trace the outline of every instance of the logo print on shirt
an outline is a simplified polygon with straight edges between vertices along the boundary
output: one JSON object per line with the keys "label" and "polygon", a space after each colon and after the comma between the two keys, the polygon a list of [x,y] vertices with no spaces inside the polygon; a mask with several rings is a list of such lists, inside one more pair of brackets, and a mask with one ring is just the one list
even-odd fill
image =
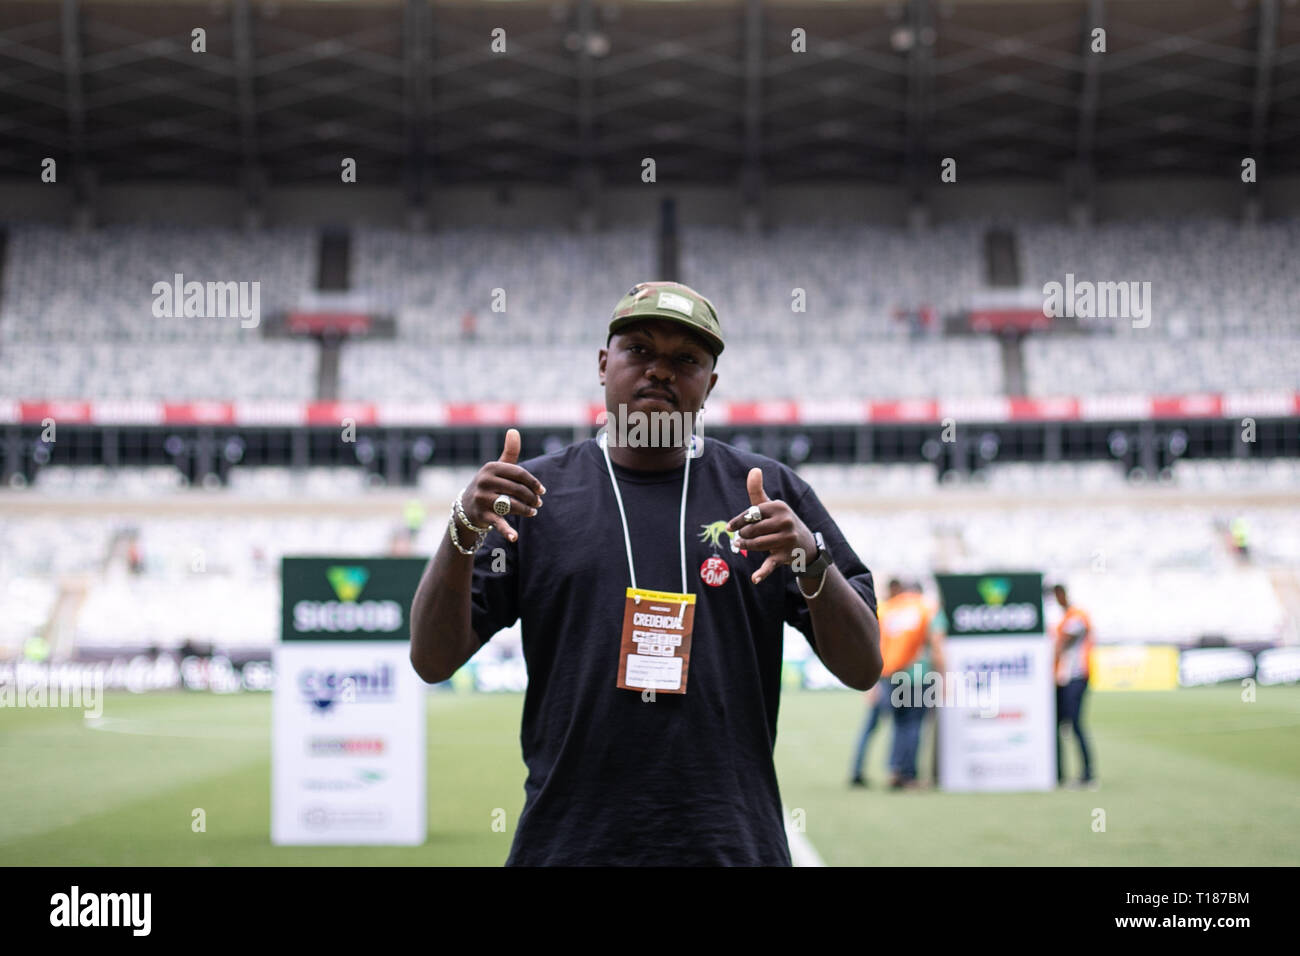
{"label": "logo print on shirt", "polygon": [[715,554],[704,561],[700,569],[700,575],[704,583],[712,587],[719,587],[727,581],[730,575],[729,567],[724,560]]}
{"label": "logo print on shirt", "polygon": [[701,526],[703,530],[700,535],[701,540],[707,541],[715,551],[719,550],[721,537],[725,533],[729,538],[732,553],[738,553],[747,556],[747,550],[739,548],[737,544],[738,532],[727,530],[727,521],[719,520]]}
{"label": "logo print on shirt", "polygon": [[726,562],[718,553],[720,549],[723,534],[727,534],[732,553],[738,553],[747,557],[747,550],[737,547],[738,533],[728,530],[726,520],[719,520],[701,526],[700,538],[708,543],[715,553],[701,564],[700,575],[705,584],[714,587],[720,587],[727,581],[730,575],[729,567]]}

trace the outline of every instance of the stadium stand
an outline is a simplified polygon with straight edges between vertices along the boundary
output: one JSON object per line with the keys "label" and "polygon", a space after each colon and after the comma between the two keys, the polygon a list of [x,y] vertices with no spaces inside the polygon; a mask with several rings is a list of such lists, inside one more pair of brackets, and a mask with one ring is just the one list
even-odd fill
{"label": "stadium stand", "polygon": [[[263,316],[277,315],[314,301],[315,234],[302,228],[252,232],[123,226],[91,231],[22,225],[9,228],[0,312],[0,396],[28,399],[315,399],[319,395],[317,343],[272,341],[233,318],[156,318],[152,285],[181,273],[189,281],[259,281]],[[782,370],[777,393],[753,376],[723,381],[719,399],[968,397],[1006,391],[997,340],[916,335],[896,315],[927,306],[939,317],[958,313],[983,291],[981,240],[993,223],[979,220],[925,230],[859,226],[789,226],[761,236],[705,225],[686,229],[681,239],[683,275],[717,300],[731,343],[723,363],[731,367]],[[587,235],[558,230],[460,229],[429,233],[363,228],[353,231],[350,304],[396,318],[396,341],[351,341],[341,351],[337,398],[354,401],[569,401],[596,395],[594,356],[611,303],[632,283],[655,273],[651,230],[617,230]],[[1032,224],[1014,226],[1024,288],[1031,291],[1070,272],[1085,281],[1151,281],[1154,312],[1149,330],[1122,320],[1083,321],[1083,334],[1028,336],[1022,344],[1025,394],[1036,396],[1300,388],[1300,327],[1295,304],[1300,293],[1300,221],[1243,227],[1222,221],[1189,219],[1075,228]],[[791,310],[800,289],[806,311]]]}
{"label": "stadium stand", "polygon": [[[1241,641],[1284,639],[1288,619],[1271,578],[1300,566],[1300,515],[1290,508],[1260,504],[1196,504],[1196,499],[1138,500],[1099,479],[1101,467],[1053,463],[1031,479],[1028,465],[1004,466],[1021,477],[966,491],[960,507],[945,505],[926,465],[808,466],[800,471],[830,505],[851,544],[883,575],[1023,567],[1049,569],[1089,603],[1101,641],[1194,641],[1210,633]],[[73,628],[77,648],[175,646],[188,639],[232,649],[270,646],[279,603],[275,571],[283,554],[390,553],[403,528],[396,499],[382,497],[358,513],[330,514],[334,503],[364,496],[364,479],[356,469],[321,469],[303,477],[282,469],[243,469],[226,492],[179,501],[173,510],[130,511],[112,506],[142,488],[163,489],[150,502],[167,500],[163,473],[99,473],[99,481],[73,487],[53,468],[38,484],[55,499],[83,493],[103,503],[103,513],[15,515],[0,523],[0,578],[7,602],[24,613],[0,628],[0,645],[13,645],[45,616],[71,581],[86,592]],[[1296,464],[1234,462],[1234,488],[1297,486]],[[441,500],[464,484],[466,470],[429,469],[421,477],[420,497]],[[1251,527],[1251,559],[1242,562],[1227,545],[1220,525],[1231,516]],[[443,521],[430,519],[408,544],[413,554],[431,553],[443,531]],[[279,513],[287,498],[318,500],[318,510],[307,515]],[[123,537],[135,540],[139,558],[135,569],[123,558]],[[1095,490],[1104,502],[1079,503],[1072,489]],[[1182,463],[1178,476],[1207,469]],[[175,621],[189,621],[182,634]]]}
{"label": "stadium stand", "polygon": [[[1159,475],[1159,486],[1195,500],[1224,496],[1231,504],[1138,501],[1119,461],[994,462],[940,484],[934,463],[900,462],[804,466],[802,472],[834,510],[851,542],[885,574],[1011,567],[1050,568],[1092,609],[1101,641],[1193,640],[1216,632],[1236,641],[1278,639],[1289,619],[1283,605],[1300,559],[1300,520],[1284,508],[1241,504],[1251,493],[1293,493],[1300,485],[1300,460],[1177,460]],[[229,649],[269,647],[279,609],[275,569],[284,554],[432,552],[443,525],[430,519],[413,541],[371,488],[380,478],[361,467],[230,467],[224,490],[195,493],[174,469],[46,465],[26,493],[44,499],[48,515],[9,514],[0,525],[0,596],[0,655],[54,620],[70,622],[55,650],[174,647],[189,639]],[[152,284],[182,272],[189,281],[259,281],[264,316],[316,303],[317,234],[305,228],[256,232],[118,226],[90,232],[21,225],[9,228],[0,309],[0,399],[307,402],[319,397],[319,342],[275,339],[234,319],[158,319],[152,313]],[[716,299],[729,339],[714,400],[743,403],[785,398],[805,400],[980,399],[1005,392],[1003,345],[993,337],[922,334],[897,320],[899,312],[927,307],[940,317],[959,312],[986,290],[981,249],[992,220],[925,229],[790,225],[764,235],[697,225],[681,232],[682,277]],[[338,355],[337,398],[345,402],[518,403],[529,411],[600,401],[596,356],[612,302],[630,285],[655,273],[653,231],[616,230],[588,235],[558,230],[453,229],[429,234],[359,227],[351,235],[348,305],[395,317],[395,339],[347,340]],[[1220,221],[1182,220],[1074,228],[1013,223],[1022,288],[1074,275],[1096,281],[1152,281],[1155,310],[1149,330],[1124,321],[1084,322],[1069,334],[1029,335],[1020,345],[1026,394],[1033,397],[1300,390],[1299,273],[1300,223],[1289,221],[1244,228]],[[472,469],[424,467],[409,495],[442,502],[462,487]],[[1253,527],[1249,562],[1234,554],[1221,527],[1231,517]],[[98,518],[60,508],[85,499],[104,503]],[[282,514],[286,501],[319,507],[321,514]],[[114,501],[160,509],[115,514]],[[336,502],[354,503],[357,513],[329,514]],[[124,560],[122,542],[129,538],[138,561]],[[496,289],[504,293],[504,311],[492,311]],[[801,288],[807,311],[790,309]]]}
{"label": "stadium stand", "polygon": [[260,282],[260,311],[265,315],[293,308],[312,286],[314,263],[314,232],[302,228],[244,232],[234,230],[120,226],[84,231],[43,226],[10,226],[3,293],[0,303],[0,342],[86,343],[123,341],[143,343],[256,340],[261,332],[231,318],[158,318],[153,312],[155,282],[171,283],[177,273],[188,282]]}
{"label": "stadium stand", "polygon": [[587,236],[559,229],[518,231],[462,230],[423,234],[392,230],[360,229],[354,233],[352,289],[371,310],[397,315],[399,337],[413,342],[442,343],[460,341],[464,334],[462,320],[467,312],[476,316],[476,336],[495,343],[562,344],[586,343],[625,290],[656,273],[651,231],[614,230]]}
{"label": "stadium stand", "polygon": [[[715,227],[685,229],[682,239],[682,278],[715,297],[740,339],[792,344],[813,341],[830,343],[906,335],[908,330],[892,317],[895,309],[931,305],[943,313],[965,307],[982,284],[981,240],[987,224],[977,221],[914,232],[903,228],[827,226],[785,227],[763,237]],[[806,312],[792,311],[793,293],[797,288],[806,292]]]}
{"label": "stadium stand", "polygon": [[217,400],[234,398],[305,399],[313,397],[318,347],[309,342],[241,342],[202,344],[147,344],[122,341],[85,344],[75,341],[65,345],[9,343],[0,348],[0,395],[37,399],[80,399],[91,395],[99,400],[118,399]]}
{"label": "stadium stand", "polygon": [[1129,393],[1184,394],[1201,391],[1220,392],[1275,389],[1300,390],[1300,336],[1282,337],[1271,333],[1257,336],[1191,338],[1173,342],[1156,334],[1143,338],[1133,335],[1099,337],[1083,335],[1055,337],[1030,336],[1024,343],[1027,394],[1034,395]]}
{"label": "stadium stand", "polygon": [[1131,323],[1102,319],[1089,323],[1103,331],[1133,339],[1241,336],[1294,336],[1300,324],[1300,272],[1295,265],[1300,246],[1300,220],[1287,220],[1245,225],[1215,219],[1187,218],[1101,224],[1085,229],[1056,225],[1022,223],[1015,226],[1024,286],[1039,290],[1048,282],[1064,282],[1068,272],[1078,280],[1150,282],[1154,310],[1150,329],[1134,329]]}

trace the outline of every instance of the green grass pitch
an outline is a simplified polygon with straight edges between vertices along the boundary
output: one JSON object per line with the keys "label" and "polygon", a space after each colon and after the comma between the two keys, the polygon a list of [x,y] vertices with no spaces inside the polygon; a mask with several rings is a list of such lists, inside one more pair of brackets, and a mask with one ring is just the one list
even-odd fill
{"label": "green grass pitch", "polygon": [[[802,810],[808,839],[829,865],[1293,865],[1300,860],[1300,687],[1259,687],[1255,702],[1243,703],[1239,686],[1160,693],[1091,694],[1086,705],[1102,784],[1100,791],[976,795],[848,789],[849,755],[865,704],[858,693],[787,691],[783,696],[776,756],[784,801],[789,810]],[[88,729],[79,710],[0,709],[0,865],[499,865],[505,860],[523,798],[524,770],[518,748],[519,695],[434,695],[429,698],[429,839],[419,848],[278,848],[270,845],[270,696],[169,693],[150,695],[108,695],[102,729]],[[880,781],[889,725],[871,743],[869,775]],[[190,830],[195,807],[206,812],[206,833]],[[506,831],[492,830],[495,809],[506,811]],[[1105,813],[1105,832],[1093,829],[1098,808]]]}

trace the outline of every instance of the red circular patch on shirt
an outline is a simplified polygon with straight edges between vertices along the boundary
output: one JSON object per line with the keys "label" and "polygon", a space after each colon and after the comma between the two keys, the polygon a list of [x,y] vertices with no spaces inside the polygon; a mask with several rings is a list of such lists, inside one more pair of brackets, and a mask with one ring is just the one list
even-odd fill
{"label": "red circular patch on shirt", "polygon": [[721,558],[715,555],[708,558],[701,566],[700,575],[705,584],[714,587],[719,587],[728,580],[730,573],[727,563]]}

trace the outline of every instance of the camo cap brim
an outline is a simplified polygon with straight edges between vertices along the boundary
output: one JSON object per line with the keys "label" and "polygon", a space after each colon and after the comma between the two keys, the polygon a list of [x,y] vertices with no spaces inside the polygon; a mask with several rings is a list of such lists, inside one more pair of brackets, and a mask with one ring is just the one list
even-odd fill
{"label": "camo cap brim", "polygon": [[610,335],[633,322],[651,318],[660,318],[686,326],[707,340],[716,358],[724,348],[719,319],[712,303],[698,292],[681,283],[665,281],[639,283],[623,296],[615,308],[609,327]]}

